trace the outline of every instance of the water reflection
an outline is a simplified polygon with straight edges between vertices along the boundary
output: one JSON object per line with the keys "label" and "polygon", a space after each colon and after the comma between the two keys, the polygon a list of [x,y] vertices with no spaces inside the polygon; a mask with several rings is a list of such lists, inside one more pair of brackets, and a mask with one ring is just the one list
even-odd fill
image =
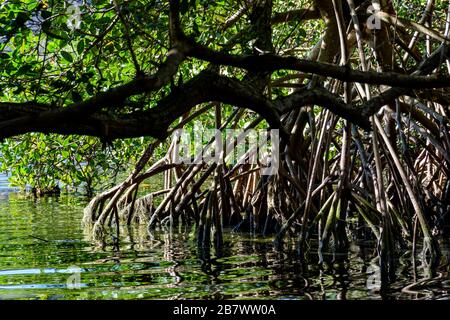
{"label": "water reflection", "polygon": [[13,187],[12,187],[9,185],[8,176],[7,174],[0,173],[0,201],[4,201],[9,199],[9,195],[11,192],[15,192],[19,191],[19,188]]}
{"label": "water reflection", "polygon": [[[156,233],[149,239],[144,228],[122,228],[120,247],[115,247],[110,244],[99,245],[91,242],[80,226],[80,222],[85,199],[69,197],[34,199],[11,194],[8,201],[0,199],[0,298],[5,299],[247,299],[251,298],[270,299],[449,299],[450,281],[448,270],[448,249],[437,267],[431,266],[419,260],[414,263],[410,252],[406,251],[398,260],[397,279],[384,293],[380,291],[379,270],[374,244],[352,245],[350,253],[341,255],[324,254],[322,265],[316,252],[308,252],[305,262],[300,259],[295,243],[285,244],[281,250],[276,250],[270,238],[252,238],[230,232],[224,233],[224,245],[219,249],[197,247],[193,230],[184,229],[180,232],[166,233]],[[74,267],[79,268],[79,286],[68,287],[68,278],[73,275]]]}

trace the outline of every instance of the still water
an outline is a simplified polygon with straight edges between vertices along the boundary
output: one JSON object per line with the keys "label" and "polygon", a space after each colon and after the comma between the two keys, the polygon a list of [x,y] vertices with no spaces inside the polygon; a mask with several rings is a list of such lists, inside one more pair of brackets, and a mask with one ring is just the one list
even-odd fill
{"label": "still water", "polygon": [[10,191],[3,176],[0,182],[0,299],[252,299],[446,299],[450,299],[450,281],[447,262],[448,257],[444,257],[440,266],[432,270],[418,261],[415,273],[412,264],[411,254],[407,252],[399,258],[398,281],[392,284],[390,291],[382,297],[378,290],[376,251],[370,245],[365,249],[353,246],[350,254],[339,263],[326,264],[320,267],[314,260],[317,256],[313,251],[309,266],[301,266],[294,245],[289,246],[282,252],[275,250],[271,238],[254,238],[229,232],[225,236],[225,246],[219,253],[212,250],[209,254],[198,250],[192,235],[188,230],[176,231],[171,236],[155,234],[155,241],[139,241],[139,230],[125,232],[119,250],[109,245],[99,246],[88,240],[80,224],[83,206],[87,203],[83,198],[63,196],[56,198],[33,199]]}

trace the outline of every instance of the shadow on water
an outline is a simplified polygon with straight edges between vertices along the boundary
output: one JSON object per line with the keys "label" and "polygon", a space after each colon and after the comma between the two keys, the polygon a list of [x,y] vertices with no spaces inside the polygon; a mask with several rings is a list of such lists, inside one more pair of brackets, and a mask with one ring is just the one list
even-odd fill
{"label": "shadow on water", "polygon": [[448,249],[438,267],[432,269],[418,260],[415,269],[409,250],[399,257],[395,281],[386,292],[380,293],[379,268],[374,244],[369,242],[351,246],[349,253],[340,255],[324,254],[324,262],[320,264],[317,252],[309,252],[304,263],[299,258],[295,243],[286,243],[280,251],[275,249],[272,238],[254,238],[230,232],[224,233],[224,245],[219,250],[197,247],[194,231],[186,230],[169,234],[155,234],[154,240],[142,241],[143,231],[138,228],[123,229],[120,247],[116,248],[109,244],[101,246],[94,244],[87,239],[80,224],[83,208],[86,203],[83,199],[74,197],[44,198],[35,200],[16,194],[9,194],[7,199],[0,199],[0,299],[247,299],[251,298],[266,299],[433,299],[448,299],[450,291],[450,279],[448,275]]}

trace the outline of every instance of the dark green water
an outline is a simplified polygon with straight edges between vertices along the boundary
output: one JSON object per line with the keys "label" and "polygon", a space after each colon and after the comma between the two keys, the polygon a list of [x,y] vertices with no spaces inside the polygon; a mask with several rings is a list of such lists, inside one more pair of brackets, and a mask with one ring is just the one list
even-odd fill
{"label": "dark green water", "polygon": [[[36,200],[10,193],[0,195],[0,299],[247,299],[252,298],[267,299],[381,299],[376,275],[377,263],[374,249],[362,250],[358,247],[352,247],[352,251],[344,262],[320,267],[314,261],[316,253],[311,254],[312,263],[305,267],[300,264],[294,246],[287,246],[285,252],[275,251],[271,239],[252,238],[227,232],[223,251],[207,254],[198,250],[189,232],[176,232],[171,237],[155,235],[155,241],[139,242],[139,230],[123,236],[119,252],[109,245],[103,247],[93,244],[84,234],[80,222],[85,200],[73,197],[47,198]],[[410,252],[406,252],[399,260],[398,279],[384,297],[395,299],[448,299],[450,291],[450,281],[445,256],[440,268],[431,270],[417,261],[416,281],[432,276],[431,281],[424,282],[407,292],[402,292],[402,288],[415,281]],[[79,286],[68,288],[68,279],[76,279],[75,268],[79,268]]]}

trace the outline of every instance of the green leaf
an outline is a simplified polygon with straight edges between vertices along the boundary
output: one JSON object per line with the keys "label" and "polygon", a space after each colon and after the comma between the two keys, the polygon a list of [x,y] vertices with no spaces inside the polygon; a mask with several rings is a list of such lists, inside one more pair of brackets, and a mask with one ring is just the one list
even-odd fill
{"label": "green leaf", "polygon": [[71,63],[73,62],[73,58],[71,54],[66,51],[62,51],[60,52],[62,57],[67,61]]}
{"label": "green leaf", "polygon": [[77,45],[77,52],[80,56],[83,52],[84,48],[84,41],[80,40]]}

